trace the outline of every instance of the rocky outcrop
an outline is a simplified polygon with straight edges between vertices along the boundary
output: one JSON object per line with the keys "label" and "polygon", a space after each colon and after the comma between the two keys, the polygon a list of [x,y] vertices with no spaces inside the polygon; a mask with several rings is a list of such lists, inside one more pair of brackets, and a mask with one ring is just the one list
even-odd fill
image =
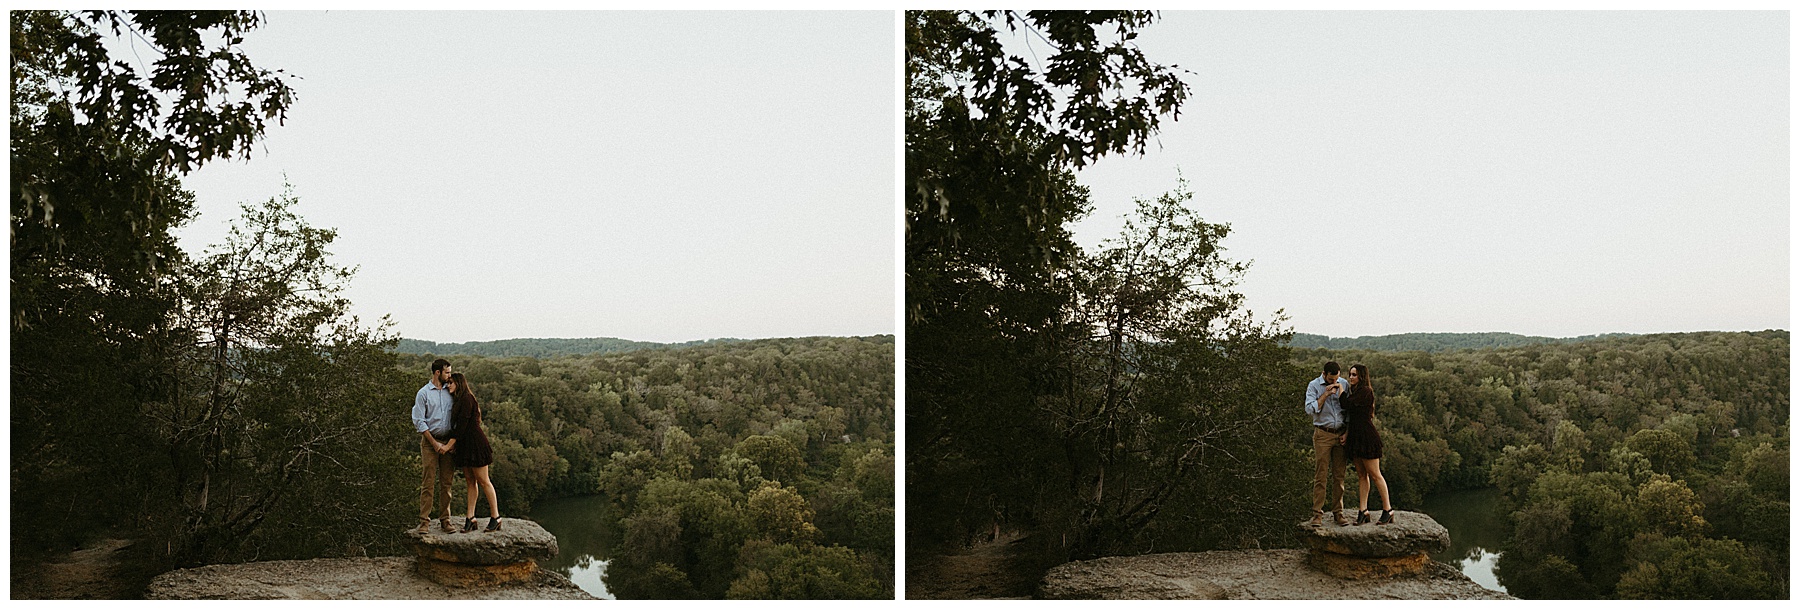
{"label": "rocky outcrop", "polygon": [[538,570],[536,561],[554,559],[559,551],[555,537],[534,522],[521,519],[502,519],[502,530],[490,532],[481,530],[467,533],[445,533],[434,527],[422,533],[414,527],[405,531],[406,543],[418,557],[417,567],[420,574],[433,581],[450,587],[469,588],[490,587],[532,580]]}
{"label": "rocky outcrop", "polygon": [[[1428,555],[1449,548],[1450,538],[1447,530],[1426,514],[1409,511],[1393,511],[1393,523],[1338,526],[1328,519],[1321,525],[1299,524],[1300,536],[1311,551],[1309,561],[1315,567],[1331,575],[1347,579],[1386,578],[1420,573],[1431,561]],[[1374,511],[1370,517],[1378,517],[1379,511]]]}
{"label": "rocky outcrop", "polygon": [[1422,512],[1395,511],[1393,524],[1337,526],[1328,520],[1322,525],[1299,524],[1307,549],[1220,551],[1103,558],[1064,564],[1048,571],[1039,585],[1039,597],[1054,599],[1514,599],[1480,586],[1452,566],[1431,560],[1428,554],[1449,548],[1448,531]]}
{"label": "rocky outcrop", "polygon": [[521,519],[504,519],[501,532],[444,533],[436,529],[423,533],[408,529],[404,539],[417,556],[278,561],[206,566],[157,575],[146,592],[148,599],[594,599],[559,573],[539,568],[536,561],[554,558],[558,552],[556,539],[536,523]]}
{"label": "rocky outcrop", "polygon": [[417,571],[415,557],[377,557],[367,558],[321,559],[213,565],[174,571],[157,576],[146,591],[147,599],[490,599],[513,600],[558,599],[594,599],[559,573],[547,570],[537,570],[532,581],[485,588],[450,587],[430,580]]}
{"label": "rocky outcrop", "polygon": [[1396,577],[1346,580],[1316,569],[1309,558],[1310,550],[1278,549],[1174,553],[1108,558],[1067,563],[1050,570],[1040,582],[1038,597],[1052,599],[1501,599],[1514,598],[1482,587],[1452,567],[1440,562],[1428,562],[1417,573]]}

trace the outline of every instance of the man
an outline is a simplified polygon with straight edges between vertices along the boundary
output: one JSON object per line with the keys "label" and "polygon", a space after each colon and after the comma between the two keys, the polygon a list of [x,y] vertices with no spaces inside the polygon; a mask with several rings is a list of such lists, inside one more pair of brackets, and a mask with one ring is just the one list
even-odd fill
{"label": "man", "polygon": [[1313,447],[1315,451],[1315,471],[1313,483],[1311,527],[1323,524],[1323,508],[1326,504],[1328,489],[1333,507],[1333,521],[1340,526],[1350,525],[1342,513],[1346,459],[1342,441],[1345,421],[1342,415],[1339,399],[1345,390],[1344,384],[1339,380],[1339,366],[1334,360],[1323,364],[1323,374],[1309,383],[1306,395],[1305,411],[1313,419]]}
{"label": "man", "polygon": [[433,483],[437,484],[436,499],[442,505],[441,524],[443,531],[450,533],[458,532],[451,521],[452,486],[455,468],[444,441],[448,440],[451,428],[452,398],[443,385],[449,381],[452,371],[451,364],[442,358],[432,361],[430,381],[417,392],[411,414],[415,429],[421,436],[421,453],[423,468],[423,480],[420,500],[419,533],[428,533],[433,505]]}

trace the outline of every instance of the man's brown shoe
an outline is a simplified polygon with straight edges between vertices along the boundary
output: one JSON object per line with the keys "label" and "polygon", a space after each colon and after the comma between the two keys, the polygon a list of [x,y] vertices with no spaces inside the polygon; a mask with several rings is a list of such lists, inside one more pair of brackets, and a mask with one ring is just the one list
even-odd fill
{"label": "man's brown shoe", "polygon": [[1315,527],[1322,526],[1324,513],[1321,511],[1315,510],[1311,519],[1308,523],[1308,526]]}
{"label": "man's brown shoe", "polygon": [[1336,525],[1341,526],[1347,526],[1351,524],[1343,515],[1341,510],[1337,511],[1333,511],[1333,520]]}
{"label": "man's brown shoe", "polygon": [[429,533],[430,524],[431,524],[430,520],[421,521],[417,529],[418,533],[422,534]]}
{"label": "man's brown shoe", "polygon": [[456,533],[460,531],[459,529],[452,525],[451,520],[447,519],[440,520],[442,530],[447,533]]}

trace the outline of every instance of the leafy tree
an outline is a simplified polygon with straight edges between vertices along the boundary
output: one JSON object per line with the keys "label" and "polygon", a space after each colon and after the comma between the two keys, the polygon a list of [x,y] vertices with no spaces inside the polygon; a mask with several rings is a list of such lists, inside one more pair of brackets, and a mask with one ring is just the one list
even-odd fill
{"label": "leafy tree", "polygon": [[[166,465],[162,453],[135,433],[151,426],[139,413],[145,395],[162,390],[174,357],[171,317],[180,302],[172,273],[185,259],[171,232],[192,217],[193,196],[180,187],[179,175],[207,161],[247,154],[269,119],[281,119],[293,96],[277,73],[256,68],[235,46],[261,19],[251,12],[110,12],[12,11],[10,127],[12,216],[10,236],[12,416],[14,509],[36,527],[14,527],[14,540],[36,547],[70,543],[149,512],[145,497],[155,489],[156,473]],[[108,32],[159,56],[151,66],[111,55],[104,41]]]}
{"label": "leafy tree", "polygon": [[1646,457],[1655,471],[1672,476],[1681,476],[1693,462],[1695,458],[1691,444],[1675,432],[1661,429],[1645,429],[1639,431],[1628,439],[1626,445],[1632,450]]}
{"label": "leafy tree", "polygon": [[1568,471],[1581,471],[1585,461],[1583,456],[1590,451],[1590,444],[1584,432],[1574,422],[1564,420],[1557,422],[1552,445],[1552,458],[1559,466]]}
{"label": "leafy tree", "polygon": [[[1037,413],[1036,397],[1051,394],[1055,347],[1048,333],[1071,294],[1053,279],[1078,253],[1065,225],[1088,211],[1087,190],[1075,183],[1072,170],[1106,155],[1141,151],[1165,114],[1175,114],[1188,91],[1171,69],[1149,62],[1130,42],[1136,30],[1152,21],[1151,13],[1118,11],[1002,13],[908,11],[906,15],[906,214],[909,428],[915,441],[906,467],[913,517],[923,524],[910,540],[935,541],[971,534],[1015,508],[1023,513],[1061,460],[1053,445],[1038,440],[1055,437]],[[1040,38],[1054,49],[1042,72],[1004,48],[1002,30]]]}
{"label": "leafy tree", "polygon": [[[309,226],[291,210],[298,200],[288,193],[257,206],[245,206],[243,219],[213,253],[181,269],[182,304],[177,322],[177,368],[155,395],[167,397],[147,405],[156,444],[170,456],[167,505],[173,507],[173,559],[182,565],[222,560],[298,492],[317,498],[335,498],[340,521],[360,521],[370,530],[394,519],[407,496],[403,462],[389,448],[403,446],[409,430],[388,414],[388,406],[405,401],[406,377],[396,369],[386,326],[364,329],[340,293],[353,271],[330,264],[326,249],[336,232]],[[370,489],[351,498],[336,490]]]}
{"label": "leafy tree", "polygon": [[1634,508],[1639,511],[1639,520],[1652,532],[1668,537],[1699,536],[1705,533],[1707,525],[1701,515],[1703,508],[1693,491],[1683,482],[1671,480],[1663,476],[1659,476],[1639,487]]}
{"label": "leafy tree", "polygon": [[[255,67],[237,46],[262,17],[248,11],[174,11],[84,12],[18,11],[12,13],[12,148],[14,328],[37,324],[56,314],[42,292],[61,282],[79,282],[84,273],[100,275],[87,281],[97,289],[108,280],[139,282],[166,271],[178,256],[168,231],[191,215],[192,197],[179,190],[175,177],[214,159],[247,156],[271,119],[282,120],[295,95],[276,72]],[[104,33],[130,38],[160,57],[149,66],[110,55]]]}
{"label": "leafy tree", "polygon": [[700,597],[689,580],[687,574],[673,565],[657,562],[642,572],[624,571],[618,575],[609,570],[606,581],[609,590],[622,599],[696,599]]}
{"label": "leafy tree", "polygon": [[1576,567],[1561,556],[1550,555],[1525,561],[1503,555],[1495,568],[1497,579],[1510,593],[1525,599],[1592,599],[1597,597],[1594,587],[1588,583]]}
{"label": "leafy tree", "polygon": [[1650,544],[1646,560],[1636,564],[1619,579],[1618,596],[1625,599],[1700,599],[1704,600],[1769,599],[1775,597],[1770,576],[1759,567],[1742,543],[1732,540],[1693,539],[1673,536]]}
{"label": "leafy tree", "polygon": [[879,597],[879,585],[868,568],[857,561],[855,555],[845,548],[770,542],[765,540],[756,540],[745,544],[742,551],[742,575],[733,582],[727,594],[728,599],[864,599]]}
{"label": "leafy tree", "polygon": [[662,435],[661,452],[665,469],[684,478],[691,476],[693,469],[693,460],[698,457],[698,450],[694,443],[693,438],[678,426],[672,426]]}
{"label": "leafy tree", "polygon": [[1548,453],[1541,445],[1532,444],[1524,447],[1508,446],[1504,448],[1501,456],[1494,459],[1490,470],[1493,484],[1501,490],[1505,496],[1516,501],[1523,501],[1542,473],[1550,457]]}
{"label": "leafy tree", "polygon": [[[1148,11],[1079,11],[987,12],[907,11],[907,169],[909,262],[917,245],[928,246],[979,238],[1029,246],[1022,253],[1049,262],[1060,249],[1066,252],[1061,224],[1082,205],[1080,199],[1067,197],[1067,169],[1085,165],[1107,154],[1142,152],[1165,114],[1176,116],[1189,90],[1172,69],[1149,62],[1132,42],[1138,29],[1155,20]],[[1000,28],[1038,38],[1053,51],[1039,73],[1027,60],[1007,52],[1000,38]]]}
{"label": "leafy tree", "polygon": [[791,487],[784,488],[774,481],[767,481],[748,495],[747,508],[750,522],[757,533],[779,543],[810,543],[818,536],[818,530],[812,523],[814,512],[800,495]]}
{"label": "leafy tree", "polygon": [[[1183,186],[1153,201],[1140,201],[1138,210],[1117,239],[1082,259],[1069,277],[1076,294],[1065,328],[1058,331],[1066,376],[1059,393],[1045,398],[1070,479],[1072,554],[1081,558],[1121,548],[1159,517],[1166,507],[1192,507],[1190,478],[1245,481],[1287,480],[1301,486],[1299,468],[1270,467],[1295,456],[1285,451],[1269,452],[1297,425],[1301,414],[1270,407],[1291,402],[1283,380],[1292,373],[1275,329],[1253,323],[1233,287],[1246,266],[1223,259],[1220,243],[1229,227],[1205,222],[1185,206],[1193,196]],[[1258,493],[1249,485],[1231,485],[1207,495],[1221,500],[1209,509],[1237,516],[1278,513],[1283,497]],[[1181,510],[1183,518],[1203,517],[1203,513]],[[1271,523],[1260,523],[1252,529],[1270,532]]]}
{"label": "leafy tree", "polygon": [[733,449],[736,454],[749,459],[756,464],[763,478],[775,481],[792,481],[805,470],[806,465],[798,448],[788,440],[778,436],[768,435],[759,435],[746,438]]}

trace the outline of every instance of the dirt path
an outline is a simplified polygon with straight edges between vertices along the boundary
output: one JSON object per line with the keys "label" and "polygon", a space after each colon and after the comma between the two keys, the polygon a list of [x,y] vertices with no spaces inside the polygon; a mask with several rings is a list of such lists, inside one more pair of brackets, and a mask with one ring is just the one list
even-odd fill
{"label": "dirt path", "polygon": [[1031,568],[1023,556],[1025,533],[1004,533],[995,540],[977,543],[962,553],[923,557],[916,563],[909,557],[906,581],[906,599],[986,599],[1029,598],[1035,590],[1042,570]]}
{"label": "dirt path", "polygon": [[136,597],[116,575],[120,552],[131,545],[133,541],[121,539],[104,539],[43,563],[24,565],[14,561],[11,588],[12,599],[124,599]]}

